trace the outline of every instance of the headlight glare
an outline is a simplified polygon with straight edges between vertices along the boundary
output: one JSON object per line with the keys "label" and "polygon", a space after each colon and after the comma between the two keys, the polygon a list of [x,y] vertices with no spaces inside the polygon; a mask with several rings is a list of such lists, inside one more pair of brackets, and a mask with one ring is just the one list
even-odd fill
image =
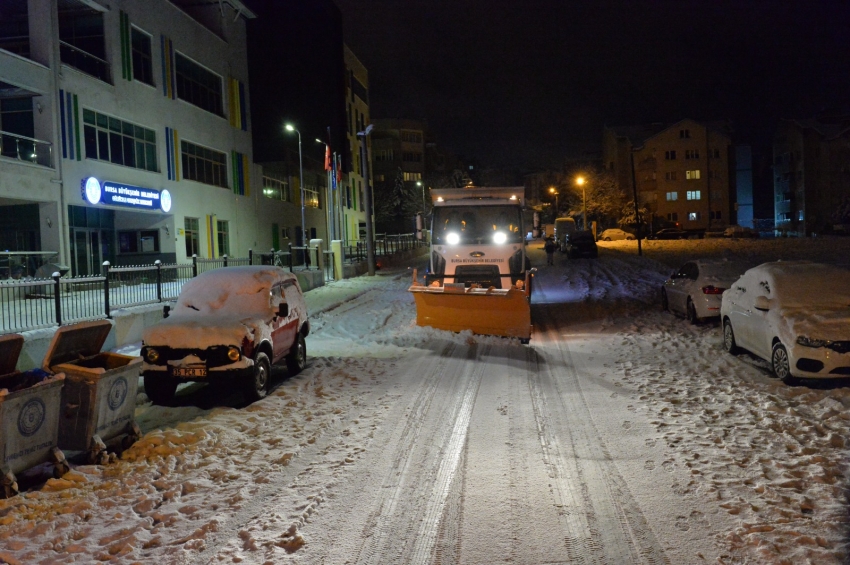
{"label": "headlight glare", "polygon": [[145,354],[146,360],[151,363],[155,363],[159,359],[160,355],[155,349],[151,348],[147,348]]}
{"label": "headlight glare", "polygon": [[494,243],[498,244],[502,244],[506,242],[507,238],[507,235],[503,232],[499,231],[494,234],[493,239]]}
{"label": "headlight glare", "polygon": [[241,355],[241,354],[238,348],[234,347],[229,347],[227,354],[228,359],[234,362],[239,360]]}
{"label": "headlight glare", "polygon": [[457,245],[460,241],[460,235],[454,232],[451,232],[446,235],[446,242],[451,245]]}

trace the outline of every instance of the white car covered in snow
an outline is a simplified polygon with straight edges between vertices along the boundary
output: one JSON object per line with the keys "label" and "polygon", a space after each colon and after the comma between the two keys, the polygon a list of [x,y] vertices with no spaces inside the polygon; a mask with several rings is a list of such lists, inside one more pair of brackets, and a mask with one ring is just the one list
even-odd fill
{"label": "white car covered in snow", "polygon": [[703,319],[720,317],[721,295],[747,270],[748,265],[724,260],[696,260],[686,262],[665,281],[661,289],[662,309],[675,313],[683,314],[693,325]]}
{"label": "white car covered in snow", "polygon": [[145,392],[154,404],[170,404],[179,383],[193,381],[203,382],[224,381],[238,385],[252,401],[266,396],[272,364],[285,361],[290,374],[296,374],[306,366],[306,348],[305,339],[309,332],[306,304],[296,277],[282,268],[271,266],[245,266],[215,269],[201,274],[184,285],[174,308],[167,312],[167,318],[143,331],[142,366]]}
{"label": "white car covered in snow", "polygon": [[850,271],[833,266],[805,261],[768,262],[750,269],[723,294],[721,309],[724,347],[732,354],[742,348],[770,362],[775,375],[784,380],[795,377],[820,378],[850,377]]}

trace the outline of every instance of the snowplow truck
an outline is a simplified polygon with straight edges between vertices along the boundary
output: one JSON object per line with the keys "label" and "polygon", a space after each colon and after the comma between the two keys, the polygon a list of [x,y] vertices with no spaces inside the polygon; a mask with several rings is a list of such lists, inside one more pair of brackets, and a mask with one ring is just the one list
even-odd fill
{"label": "snowplow truck", "polygon": [[493,188],[432,189],[431,244],[429,265],[422,284],[415,273],[411,288],[417,308],[417,324],[456,332],[469,330],[477,334],[514,337],[527,344],[531,335],[530,302],[533,272],[525,252],[525,230],[523,224],[524,187],[501,187]]}

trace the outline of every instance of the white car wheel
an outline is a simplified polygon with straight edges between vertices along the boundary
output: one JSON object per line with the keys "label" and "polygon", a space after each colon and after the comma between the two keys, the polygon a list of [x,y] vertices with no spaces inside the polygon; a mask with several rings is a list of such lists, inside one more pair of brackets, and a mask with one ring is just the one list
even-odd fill
{"label": "white car wheel", "polygon": [[736,354],[739,352],[739,348],[736,343],[733,329],[731,323],[727,318],[723,322],[723,336],[724,348],[731,354]]}
{"label": "white car wheel", "polygon": [[790,364],[790,360],[786,349],[781,342],[777,342],[773,348],[771,358],[771,368],[776,377],[784,381],[791,379]]}

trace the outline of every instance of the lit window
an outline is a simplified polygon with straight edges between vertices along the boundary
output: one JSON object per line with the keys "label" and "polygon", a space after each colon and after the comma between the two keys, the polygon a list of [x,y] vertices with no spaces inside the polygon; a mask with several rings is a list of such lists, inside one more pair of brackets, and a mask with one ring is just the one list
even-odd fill
{"label": "lit window", "polygon": [[304,189],[305,203],[304,201],[305,206],[316,208],[319,208],[319,193],[317,187],[314,185],[309,185],[305,183]]}
{"label": "lit window", "polygon": [[264,175],[262,178],[263,184],[263,195],[268,198],[278,200],[287,201],[291,201],[291,195],[288,182],[285,180],[268,175]]}
{"label": "lit window", "polygon": [[422,172],[403,172],[403,181],[420,181],[422,178]]}
{"label": "lit window", "polygon": [[199,218],[184,217],[185,248],[187,257],[191,257],[194,255],[200,255],[200,241]]}
{"label": "lit window", "polygon": [[678,197],[678,193],[674,191],[675,192],[667,192],[666,195],[666,200],[669,201],[676,201]]}
{"label": "lit window", "polygon": [[700,200],[701,198],[701,191],[696,190],[698,191],[687,191],[687,200]]}
{"label": "lit window", "polygon": [[700,171],[698,170],[693,170],[689,171],[686,171],[686,179],[689,180],[696,180],[700,179]]}
{"label": "lit window", "polygon": [[799,210],[798,213],[798,221],[804,221],[804,212],[803,210]]}
{"label": "lit window", "polygon": [[688,215],[688,220],[691,221],[696,221],[700,219],[700,212],[690,212]]}

